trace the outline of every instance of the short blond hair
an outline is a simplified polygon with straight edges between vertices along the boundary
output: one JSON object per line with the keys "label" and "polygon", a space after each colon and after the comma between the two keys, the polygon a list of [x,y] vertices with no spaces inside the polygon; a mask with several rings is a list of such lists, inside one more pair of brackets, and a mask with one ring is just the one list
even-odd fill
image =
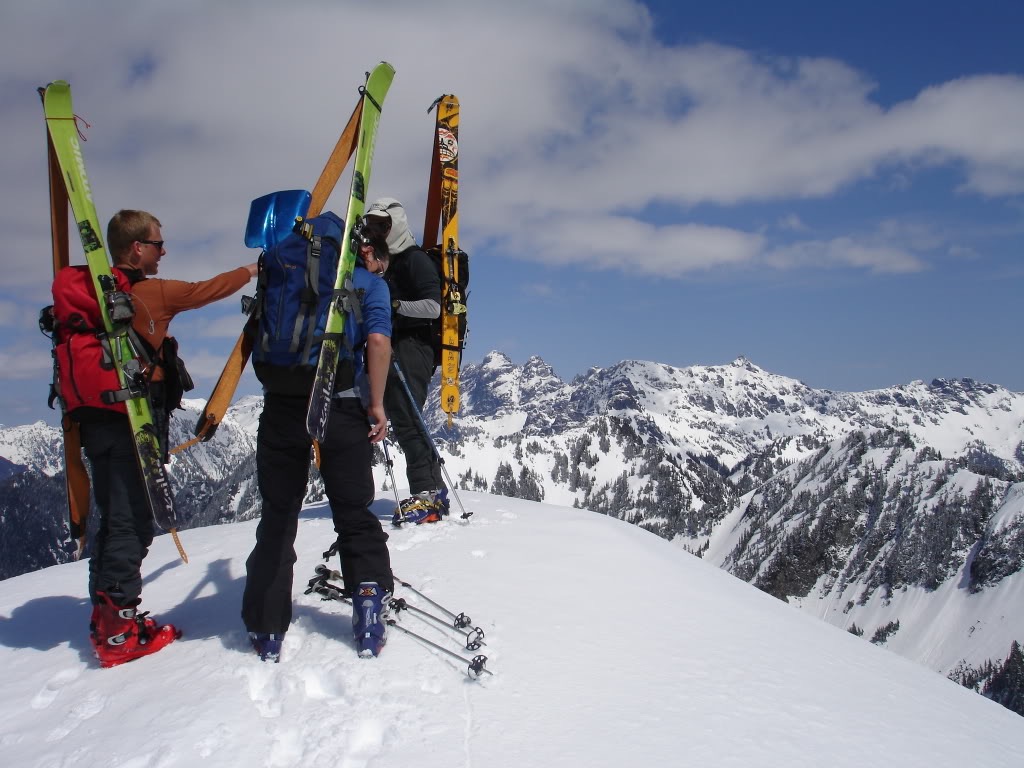
{"label": "short blond hair", "polygon": [[154,216],[146,211],[123,209],[115,214],[109,221],[107,229],[107,244],[112,258],[115,263],[128,252],[133,242],[148,239],[151,226],[162,226],[159,220]]}

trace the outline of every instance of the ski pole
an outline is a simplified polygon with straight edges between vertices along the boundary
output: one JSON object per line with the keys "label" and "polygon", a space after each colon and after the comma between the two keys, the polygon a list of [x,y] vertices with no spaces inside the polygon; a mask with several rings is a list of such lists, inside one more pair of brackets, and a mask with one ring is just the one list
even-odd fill
{"label": "ski pole", "polygon": [[397,490],[397,486],[393,468],[394,464],[387,446],[387,440],[383,440],[381,443],[385,459],[385,464],[392,483],[392,487],[396,498],[396,511],[401,512],[401,500]]}
{"label": "ski pole", "polygon": [[[468,664],[467,674],[472,678],[477,679],[484,673],[494,675],[486,666],[487,657],[481,654],[469,659],[436,643],[421,635],[406,628],[390,617],[385,623],[390,627],[394,627],[422,643],[431,647],[457,660]],[[344,591],[326,581],[325,572],[336,573],[323,566],[317,566],[316,571],[318,575],[311,580],[304,594],[316,593],[321,595],[323,600],[333,600],[343,602],[351,605],[351,600]],[[471,636],[466,645],[467,650],[477,650],[483,641],[475,642]]]}
{"label": "ski pole", "polygon": [[448,485],[462,512],[462,519],[468,519],[473,513],[466,510],[459,497],[455,486],[447,470],[445,462],[429,433],[429,429],[423,419],[422,414],[410,389],[405,376],[396,358],[392,355],[392,366],[397,375],[416,416],[417,422],[424,437],[438,461]]}
{"label": "ski pole", "polygon": [[340,581],[344,579],[340,571],[329,568],[326,564],[317,564],[314,569],[315,573],[319,576],[325,579],[335,580]]}
{"label": "ski pole", "polygon": [[475,656],[470,660],[406,628],[393,619],[388,618],[386,622],[389,626],[393,627],[411,636],[420,642],[437,650],[464,663],[469,662],[468,675],[473,678],[479,678],[482,673],[493,674],[490,670],[486,669],[487,656],[479,655]]}
{"label": "ski pole", "polygon": [[[435,607],[451,618],[453,627],[463,629],[472,625],[471,618],[464,613],[456,614],[397,576],[392,575],[397,584],[409,590],[419,597]],[[343,575],[338,571],[330,569],[327,565],[317,564],[314,569],[316,576],[310,583],[312,585],[314,581],[330,579],[341,580]],[[474,627],[482,636],[483,632]]]}
{"label": "ski pole", "polygon": [[398,584],[411,591],[418,596],[451,617],[454,622],[454,626],[458,628],[464,628],[472,625],[470,617],[463,613],[456,614],[451,611],[418,590],[410,584],[397,576],[393,575]]}
{"label": "ski pole", "polygon": [[470,631],[463,631],[451,622],[421,609],[414,605],[410,605],[404,598],[392,598],[389,605],[397,617],[402,610],[407,611],[425,621],[431,621],[447,630],[455,630],[464,640],[466,650],[474,651],[487,644],[484,641],[485,634],[481,628],[475,627]]}
{"label": "ski pole", "polygon": [[350,602],[350,600],[343,590],[319,578],[310,579],[309,585],[303,594],[309,594],[314,592],[321,595],[324,600],[335,600],[343,602]]}

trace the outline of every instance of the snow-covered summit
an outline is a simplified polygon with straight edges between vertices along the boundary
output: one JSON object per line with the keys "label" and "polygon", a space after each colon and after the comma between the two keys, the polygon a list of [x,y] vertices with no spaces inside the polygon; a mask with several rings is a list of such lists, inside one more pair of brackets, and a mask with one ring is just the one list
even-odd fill
{"label": "snow-covered summit", "polygon": [[[238,615],[253,521],[182,532],[190,564],[180,563],[169,537],[158,537],[145,565],[144,607],[184,628],[184,638],[153,656],[110,670],[97,669],[87,642],[86,563],[55,566],[0,583],[0,662],[6,672],[0,726],[5,764],[28,768],[58,765],[251,766],[359,766],[439,768],[470,764],[492,768],[673,765],[859,768],[864,765],[1014,767],[1024,764],[1024,722],[1018,716],[914,664],[805,616],[635,526],[582,511],[466,492],[463,500],[476,513],[469,524],[453,522],[393,531],[390,543],[395,574],[445,606],[468,614],[485,633],[488,676],[470,681],[463,665],[394,630],[379,659],[357,659],[350,638],[350,608],[301,592],[333,534],[328,511],[315,505],[300,519],[295,577],[295,615],[280,664],[264,664],[250,653]],[[401,624],[459,653],[451,634],[402,613]],[[377,508],[387,517],[391,503],[382,497]],[[398,592],[415,605],[417,595]]]}
{"label": "snow-covered summit", "polygon": [[57,430],[41,420],[32,424],[10,427],[0,426],[0,456],[15,465],[29,466],[46,475],[52,476],[63,470],[63,455],[61,443],[53,439]]}
{"label": "snow-covered summit", "polygon": [[[626,360],[606,368],[593,368],[565,385],[540,358],[533,357],[520,367],[500,352],[491,352],[480,365],[467,365],[463,371],[463,428],[476,429],[497,415],[522,414],[522,421],[504,419],[501,423],[527,435],[582,428],[594,417],[617,416],[640,422],[642,433],[654,433],[683,453],[710,454],[729,467],[780,438],[812,435],[819,439],[835,439],[855,429],[897,425],[949,454],[961,454],[981,440],[999,457],[1024,470],[1024,394],[967,379],[918,382],[856,394],[812,388],[795,379],[768,372],[742,356],[725,365],[697,365],[680,368],[650,361]],[[790,460],[803,454],[794,447]]]}

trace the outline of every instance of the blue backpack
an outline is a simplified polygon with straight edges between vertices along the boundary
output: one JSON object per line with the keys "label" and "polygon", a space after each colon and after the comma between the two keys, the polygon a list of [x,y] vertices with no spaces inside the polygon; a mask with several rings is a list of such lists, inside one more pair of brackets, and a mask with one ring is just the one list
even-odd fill
{"label": "blue backpack", "polygon": [[[254,332],[252,354],[254,373],[269,393],[299,396],[308,396],[312,386],[339,264],[341,239],[344,235],[344,222],[331,211],[300,222],[291,233],[261,254],[252,328]],[[337,379],[342,386],[354,374],[351,363],[339,368]]]}

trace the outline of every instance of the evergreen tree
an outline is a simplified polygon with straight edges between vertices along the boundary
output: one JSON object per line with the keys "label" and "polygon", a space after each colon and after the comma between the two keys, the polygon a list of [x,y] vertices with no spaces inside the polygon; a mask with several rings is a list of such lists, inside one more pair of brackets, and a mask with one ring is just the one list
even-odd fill
{"label": "evergreen tree", "polygon": [[982,690],[983,695],[1019,714],[1024,715],[1024,654],[1018,642],[1014,641],[1011,646],[1010,652],[1002,667],[995,671]]}
{"label": "evergreen tree", "polygon": [[515,477],[511,465],[507,463],[503,462],[499,466],[491,487],[491,493],[511,497],[517,497],[517,487]]}
{"label": "evergreen tree", "polygon": [[523,466],[520,472],[515,495],[519,498],[535,501],[543,501],[544,497],[544,491],[541,479],[535,472]]}

